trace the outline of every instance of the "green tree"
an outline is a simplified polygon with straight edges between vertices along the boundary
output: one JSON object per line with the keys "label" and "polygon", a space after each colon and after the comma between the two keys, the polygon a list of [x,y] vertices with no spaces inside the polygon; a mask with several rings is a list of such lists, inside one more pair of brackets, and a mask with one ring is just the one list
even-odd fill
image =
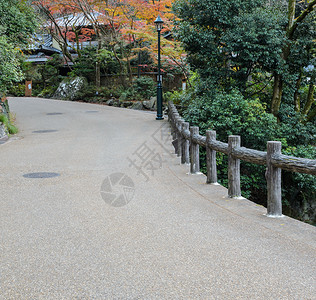
{"label": "green tree", "polygon": [[23,75],[20,66],[19,56],[21,53],[19,49],[20,45],[26,44],[29,37],[34,31],[36,27],[36,18],[33,10],[24,0],[20,1],[16,0],[0,0],[0,59],[1,63],[0,68],[0,94],[2,94],[1,98],[3,97],[12,83],[17,82],[23,79]]}
{"label": "green tree", "polygon": [[[288,20],[285,33],[287,40],[282,49],[281,57],[283,60],[286,68],[282,69],[278,69],[274,71],[274,76],[273,95],[271,105],[271,110],[274,115],[278,115],[280,108],[285,83],[291,83],[291,80],[287,80],[290,76],[295,77],[296,83],[296,92],[298,92],[302,80],[303,72],[302,67],[307,67],[307,64],[315,61],[315,53],[311,50],[315,50],[316,24],[316,16],[314,10],[316,6],[316,0],[309,1],[305,1],[306,5],[302,9],[298,9],[298,3],[294,0],[288,0]],[[315,82],[315,76],[312,76],[310,82],[311,93],[309,95],[307,102],[302,111],[303,114],[307,115],[311,108],[313,100],[313,93]],[[300,111],[300,106],[298,102],[297,94],[294,91],[294,97],[296,110]],[[298,51],[303,59],[293,60],[293,58],[298,58],[297,53]]]}
{"label": "green tree", "polygon": [[[200,0],[178,0],[174,6],[177,15],[180,19],[177,24],[176,35],[183,45],[188,54],[188,59],[193,70],[197,71],[200,76],[195,79],[191,89],[174,96],[184,106],[183,113],[187,121],[200,127],[202,133],[207,129],[216,130],[219,139],[226,142],[228,134],[240,134],[242,141],[242,145],[252,149],[265,150],[267,140],[281,140],[283,153],[315,159],[316,107],[314,98],[315,80],[315,40],[316,36],[315,1]],[[305,220],[309,218],[315,223],[315,214],[308,208],[308,218],[304,212],[304,207],[314,207],[316,202],[315,193],[310,192],[316,188],[316,178],[312,176],[283,172],[283,200],[291,215]],[[242,190],[245,196],[258,202],[266,198],[264,168],[242,162],[241,169]],[[224,185],[227,178],[225,160],[219,155],[218,165],[220,175],[225,175],[221,182]]]}
{"label": "green tree", "polygon": [[[284,2],[278,1],[265,1],[249,0],[245,1],[235,0],[178,0],[173,7],[179,19],[176,35],[180,40],[188,54],[188,58],[192,67],[198,71],[203,78],[226,90],[236,87],[246,96],[256,96],[268,87],[270,88],[269,100],[265,98],[270,110],[275,116],[279,115],[281,103],[295,107],[296,111],[302,113],[302,120],[312,120],[316,111],[313,94],[315,81],[315,75],[306,72],[306,68],[315,64],[315,43],[316,31],[315,12],[316,0],[304,3],[293,1]],[[306,85],[309,85],[309,92],[304,100],[299,97]]]}
{"label": "green tree", "polygon": [[7,38],[4,36],[0,36],[0,62],[1,60],[0,69],[0,93],[3,97],[5,93],[9,87],[13,82],[18,82],[23,79],[23,74],[20,67],[18,56],[18,50],[14,48],[12,44],[8,42]]}
{"label": "green tree", "polygon": [[0,0],[0,33],[7,37],[9,42],[16,46],[27,43],[28,39],[35,29],[37,23],[35,14],[33,9],[26,0]]}
{"label": "green tree", "polygon": [[180,39],[188,55],[189,62],[194,69],[198,70],[202,78],[206,78],[220,85],[224,88],[231,86],[231,81],[233,77],[238,78],[240,74],[245,71],[242,65],[235,66],[241,56],[237,50],[243,50],[238,48],[233,49],[227,42],[227,35],[237,27],[243,30],[241,26],[236,26],[236,21],[240,23],[239,19],[246,11],[250,14],[259,7],[261,1],[253,0],[244,1],[214,0],[210,1],[206,0],[199,1],[195,0],[180,0],[175,3],[174,8],[176,13],[181,19],[177,26],[176,37]]}

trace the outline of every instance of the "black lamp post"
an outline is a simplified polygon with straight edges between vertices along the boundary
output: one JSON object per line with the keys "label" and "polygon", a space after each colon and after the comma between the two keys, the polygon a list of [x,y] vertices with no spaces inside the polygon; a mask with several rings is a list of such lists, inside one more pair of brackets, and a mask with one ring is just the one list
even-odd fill
{"label": "black lamp post", "polygon": [[157,19],[153,22],[155,23],[158,34],[158,69],[157,88],[157,115],[156,120],[163,120],[162,105],[163,100],[162,91],[162,78],[161,71],[160,52],[160,34],[163,27],[163,22],[159,15],[158,15]]}

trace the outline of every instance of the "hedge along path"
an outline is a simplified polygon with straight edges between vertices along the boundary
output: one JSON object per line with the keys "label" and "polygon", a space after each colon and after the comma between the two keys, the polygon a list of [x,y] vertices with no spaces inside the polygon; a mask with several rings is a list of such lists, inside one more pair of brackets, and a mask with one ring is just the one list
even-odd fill
{"label": "hedge along path", "polygon": [[200,169],[199,146],[206,148],[207,172],[207,179],[206,183],[217,183],[216,151],[228,155],[228,195],[230,198],[241,197],[240,176],[240,160],[260,165],[267,166],[266,173],[267,189],[268,193],[267,198],[267,216],[272,217],[282,217],[281,176],[281,170],[316,175],[316,160],[293,157],[281,154],[282,143],[278,141],[267,141],[267,152],[241,147],[240,136],[232,135],[228,137],[228,143],[224,143],[216,140],[216,131],[210,130],[206,132],[206,136],[199,135],[199,127],[195,126],[189,126],[189,123],[184,121],[179,114],[174,104],[170,101],[168,104],[168,117],[171,127],[171,132],[174,142],[176,155],[181,156],[181,163],[186,164],[190,163],[190,172],[193,174],[199,173]]}

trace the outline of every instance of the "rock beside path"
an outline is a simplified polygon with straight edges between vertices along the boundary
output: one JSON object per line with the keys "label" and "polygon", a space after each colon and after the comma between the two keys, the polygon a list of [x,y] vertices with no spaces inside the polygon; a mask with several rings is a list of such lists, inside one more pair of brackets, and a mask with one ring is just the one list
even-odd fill
{"label": "rock beside path", "polygon": [[0,124],[0,141],[4,141],[4,140],[8,139],[8,137],[5,130],[5,126],[1,123]]}
{"label": "rock beside path", "polygon": [[74,78],[68,79],[68,78],[62,81],[59,85],[52,98],[56,99],[69,100],[75,100],[79,98],[79,94],[87,85],[87,81],[85,78],[81,77],[76,77]]}
{"label": "rock beside path", "polygon": [[106,105],[120,107],[129,108],[137,110],[155,110],[157,107],[157,97],[151,97],[150,100],[144,101],[127,101],[117,100],[113,98],[112,98],[104,103],[106,103]]}
{"label": "rock beside path", "polygon": [[129,107],[132,109],[138,110],[142,110],[143,109],[143,105],[141,101],[139,101],[135,102],[132,106]]}
{"label": "rock beside path", "polygon": [[150,109],[148,110],[156,109],[157,105],[157,97],[151,97],[150,100],[146,101],[143,101],[143,105],[145,109]]}

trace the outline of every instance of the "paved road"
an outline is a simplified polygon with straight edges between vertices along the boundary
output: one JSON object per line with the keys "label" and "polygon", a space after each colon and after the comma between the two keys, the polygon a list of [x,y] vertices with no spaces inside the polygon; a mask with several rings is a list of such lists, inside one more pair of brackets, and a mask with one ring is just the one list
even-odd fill
{"label": "paved road", "polygon": [[[154,114],[117,108],[78,103],[30,98],[10,98],[11,110],[16,113],[20,133],[8,142],[0,146],[0,230],[0,299],[316,299],[316,228],[289,218],[275,219],[264,217],[265,209],[244,199],[227,199],[227,190],[220,186],[206,185],[204,175],[188,175],[188,166],[181,166],[165,135],[168,130],[166,121],[156,121]],[[48,178],[32,178],[39,172],[55,173],[60,176]]]}

